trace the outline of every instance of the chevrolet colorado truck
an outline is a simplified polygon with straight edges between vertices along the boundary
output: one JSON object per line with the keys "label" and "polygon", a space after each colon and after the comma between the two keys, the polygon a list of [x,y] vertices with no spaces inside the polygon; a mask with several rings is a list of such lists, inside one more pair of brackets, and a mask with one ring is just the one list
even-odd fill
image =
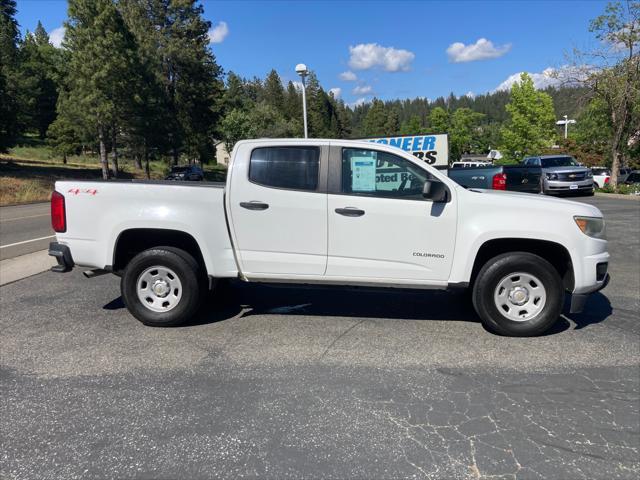
{"label": "chevrolet colorado truck", "polygon": [[239,141],[232,152],[226,183],[151,181],[57,181],[51,202],[52,224],[57,237],[48,250],[59,262],[53,269],[64,273],[75,266],[87,268],[86,277],[111,272],[119,276],[123,301],[133,316],[151,327],[180,325],[195,314],[207,289],[215,289],[219,279],[238,278],[244,281],[423,289],[470,288],[473,305],[487,328],[501,334],[516,336],[538,335],[548,329],[560,316],[566,291],[571,294],[571,312],[581,311],[589,294],[606,287],[608,256],[603,214],[594,206],[554,198],[499,191],[466,189],[411,154],[389,146],[358,141],[307,139],[265,139]]}

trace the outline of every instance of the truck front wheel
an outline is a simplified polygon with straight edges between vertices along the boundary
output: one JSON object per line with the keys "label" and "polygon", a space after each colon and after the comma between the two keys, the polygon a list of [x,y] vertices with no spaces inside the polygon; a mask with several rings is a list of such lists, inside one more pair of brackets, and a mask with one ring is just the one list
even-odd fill
{"label": "truck front wheel", "polygon": [[496,256],[487,262],[481,269],[476,278],[472,291],[473,304],[485,327],[497,333],[510,336],[533,336],[541,334],[547,330],[557,321],[563,306],[564,290],[561,278],[555,268],[543,258],[527,252],[513,252]]}
{"label": "truck front wheel", "polygon": [[124,302],[130,313],[145,325],[154,326],[177,326],[188,320],[197,312],[202,296],[202,284],[198,264],[191,255],[180,249],[169,247],[157,247],[143,251],[129,262],[121,279],[121,291]]}

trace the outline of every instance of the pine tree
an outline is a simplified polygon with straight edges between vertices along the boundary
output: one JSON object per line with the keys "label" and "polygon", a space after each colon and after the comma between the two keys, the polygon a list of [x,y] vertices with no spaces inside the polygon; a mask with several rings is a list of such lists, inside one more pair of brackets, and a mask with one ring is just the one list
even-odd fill
{"label": "pine tree", "polygon": [[[60,104],[62,108],[60,114],[70,117],[74,116],[81,121],[85,130],[97,132],[103,178],[109,178],[107,151],[109,143],[114,151],[117,147],[117,135],[120,127],[126,120],[126,113],[130,106],[140,70],[135,39],[128,29],[114,3],[110,0],[70,0],[68,10],[69,19],[66,25],[65,43],[70,55],[69,70],[74,73],[68,76],[68,99]],[[117,155],[114,155],[113,175],[118,175]]]}
{"label": "pine tree", "polygon": [[208,32],[211,23],[203,19],[203,7],[194,0],[121,0],[121,8],[129,26],[134,33],[145,58],[161,84],[166,108],[166,138],[173,163],[177,164],[180,154],[184,153],[190,161],[196,159],[206,161],[214,156],[213,137],[223,107],[222,100],[223,86],[222,73],[209,46]]}
{"label": "pine tree", "polygon": [[370,137],[381,136],[385,134],[385,129],[387,121],[387,115],[384,102],[376,98],[374,98],[370,108],[367,113],[363,121],[363,127],[365,136]]}
{"label": "pine tree", "polygon": [[273,107],[282,114],[284,114],[284,89],[280,78],[275,69],[272,69],[264,81],[263,94],[263,98],[265,102]]}
{"label": "pine tree", "polygon": [[17,121],[18,113],[17,90],[15,78],[15,71],[18,52],[17,47],[20,37],[17,22],[15,18],[16,12],[16,0],[0,0],[0,151],[4,151],[15,144],[18,133],[18,125]]}
{"label": "pine tree", "polygon": [[388,113],[386,122],[384,128],[384,132],[386,136],[398,135],[400,128],[400,119],[398,110],[396,108],[392,108]]}
{"label": "pine tree", "polygon": [[56,117],[56,106],[58,95],[59,82],[61,75],[60,70],[63,66],[62,57],[59,51],[49,43],[49,36],[39,21],[35,32],[27,34],[19,49],[19,64],[17,77],[19,82],[21,115],[19,122],[24,125],[26,129],[37,131],[41,139],[45,138],[48,127]]}

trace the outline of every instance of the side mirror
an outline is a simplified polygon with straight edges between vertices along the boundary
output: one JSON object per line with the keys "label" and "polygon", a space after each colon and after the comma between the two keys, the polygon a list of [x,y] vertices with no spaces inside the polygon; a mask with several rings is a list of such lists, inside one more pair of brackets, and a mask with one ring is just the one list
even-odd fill
{"label": "side mirror", "polygon": [[423,188],[423,197],[432,201],[436,203],[448,202],[449,196],[448,189],[444,183],[439,180],[435,179],[426,180]]}

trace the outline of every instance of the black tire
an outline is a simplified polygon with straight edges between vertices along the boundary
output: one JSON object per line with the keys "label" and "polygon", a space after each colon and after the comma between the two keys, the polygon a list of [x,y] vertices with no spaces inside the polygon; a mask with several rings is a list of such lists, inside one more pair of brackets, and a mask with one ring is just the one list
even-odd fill
{"label": "black tire", "polygon": [[[486,328],[501,335],[521,337],[540,335],[549,329],[558,319],[563,307],[564,299],[564,289],[562,281],[556,269],[546,260],[536,255],[525,252],[513,252],[499,255],[486,262],[477,275],[473,287],[472,298],[474,307]],[[512,274],[515,278],[519,278],[515,273],[521,273],[531,275],[537,278],[542,285],[546,296],[543,307],[531,318],[527,320],[512,320],[503,312],[494,299],[494,295],[501,281]],[[527,293],[527,299],[531,294]],[[514,310],[521,308],[516,306]]]}
{"label": "black tire", "polygon": [[[188,253],[180,249],[173,247],[161,246],[146,250],[135,256],[128,264],[121,278],[121,291],[124,302],[131,314],[145,325],[161,327],[177,326],[186,322],[197,312],[203,297],[203,291],[206,284],[202,273],[197,261]],[[176,304],[166,311],[154,311],[142,302],[137,294],[138,282],[140,275],[151,267],[163,267],[171,270],[177,277],[180,283],[180,297]]]}

